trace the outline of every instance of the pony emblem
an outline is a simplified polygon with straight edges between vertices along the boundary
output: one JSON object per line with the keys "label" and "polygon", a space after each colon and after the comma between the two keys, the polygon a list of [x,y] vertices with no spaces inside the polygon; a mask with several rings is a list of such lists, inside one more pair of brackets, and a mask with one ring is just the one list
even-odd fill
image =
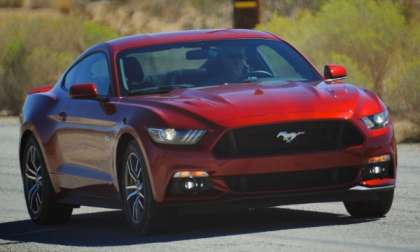
{"label": "pony emblem", "polygon": [[305,134],[305,132],[304,131],[296,132],[290,132],[290,133],[286,131],[282,131],[277,134],[276,138],[278,138],[282,137],[282,140],[287,143],[291,143],[297,136]]}

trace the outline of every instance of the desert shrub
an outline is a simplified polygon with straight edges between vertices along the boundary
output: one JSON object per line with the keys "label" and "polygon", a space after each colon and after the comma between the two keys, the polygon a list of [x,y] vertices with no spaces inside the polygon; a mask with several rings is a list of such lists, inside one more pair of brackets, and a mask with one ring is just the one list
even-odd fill
{"label": "desert shrub", "polygon": [[420,125],[420,81],[420,60],[418,58],[414,60],[405,64],[403,69],[401,69],[398,76],[393,84],[397,83],[392,90],[388,95],[387,101],[393,110],[394,113],[397,113],[416,122]]}
{"label": "desert shrub", "polygon": [[56,2],[55,0],[55,5],[54,7],[58,9],[61,13],[68,14],[72,10],[73,6],[73,0],[57,0]]}
{"label": "desert shrub", "polygon": [[0,16],[0,48],[3,48],[0,52],[0,110],[6,110],[13,114],[18,114],[26,92],[32,86],[44,85],[50,83],[55,83],[59,75],[71,62],[77,56],[85,49],[95,43],[113,38],[118,35],[108,28],[97,24],[91,21],[87,21],[80,18],[67,16],[33,16],[26,14],[21,14],[11,13],[7,15]]}

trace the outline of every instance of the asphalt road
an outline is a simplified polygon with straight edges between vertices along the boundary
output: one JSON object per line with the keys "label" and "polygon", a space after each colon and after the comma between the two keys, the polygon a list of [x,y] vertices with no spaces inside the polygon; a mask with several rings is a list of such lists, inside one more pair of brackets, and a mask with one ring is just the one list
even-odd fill
{"label": "asphalt road", "polygon": [[120,211],[111,211],[103,209],[83,207],[75,210],[71,221],[67,225],[49,226],[37,226],[30,221],[26,212],[17,158],[18,140],[18,124],[16,120],[0,119],[0,251],[91,251],[95,250],[112,251],[267,251],[420,251],[420,145],[408,144],[399,145],[399,175],[395,201],[392,210],[385,219],[357,219],[349,217],[341,203],[331,203],[300,205],[226,213],[183,215],[168,221],[152,235],[142,237],[126,228],[125,223]]}

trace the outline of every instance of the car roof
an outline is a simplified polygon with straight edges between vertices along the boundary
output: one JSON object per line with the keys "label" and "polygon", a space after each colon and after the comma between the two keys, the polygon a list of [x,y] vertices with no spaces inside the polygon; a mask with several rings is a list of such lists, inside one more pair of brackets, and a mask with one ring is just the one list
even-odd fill
{"label": "car roof", "polygon": [[271,33],[259,31],[242,29],[208,29],[206,30],[190,30],[174,32],[153,33],[147,34],[141,34],[122,37],[105,42],[105,44],[109,45],[114,53],[120,51],[127,49],[139,47],[184,42],[204,41],[211,40],[238,39],[273,39],[277,40],[280,39]]}

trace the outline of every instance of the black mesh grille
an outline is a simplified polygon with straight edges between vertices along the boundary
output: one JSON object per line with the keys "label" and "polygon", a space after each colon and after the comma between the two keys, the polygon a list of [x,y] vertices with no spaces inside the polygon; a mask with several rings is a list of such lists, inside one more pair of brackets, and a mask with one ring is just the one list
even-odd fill
{"label": "black mesh grille", "polygon": [[225,177],[225,182],[233,192],[254,192],[269,191],[292,190],[328,187],[332,186],[349,185],[356,180],[359,170],[359,169],[352,167],[340,167],[342,168],[337,168],[309,171],[286,172],[240,176],[233,176]]}
{"label": "black mesh grille", "polygon": [[[350,122],[333,120],[327,121],[318,121],[298,122],[270,125],[257,126],[235,129],[228,132],[219,140],[214,149],[214,153],[219,157],[252,156],[276,154],[286,154],[312,152],[317,151],[336,150],[363,143],[363,137],[359,131]],[[279,132],[296,133],[302,132],[289,142],[281,136],[279,136]]]}

